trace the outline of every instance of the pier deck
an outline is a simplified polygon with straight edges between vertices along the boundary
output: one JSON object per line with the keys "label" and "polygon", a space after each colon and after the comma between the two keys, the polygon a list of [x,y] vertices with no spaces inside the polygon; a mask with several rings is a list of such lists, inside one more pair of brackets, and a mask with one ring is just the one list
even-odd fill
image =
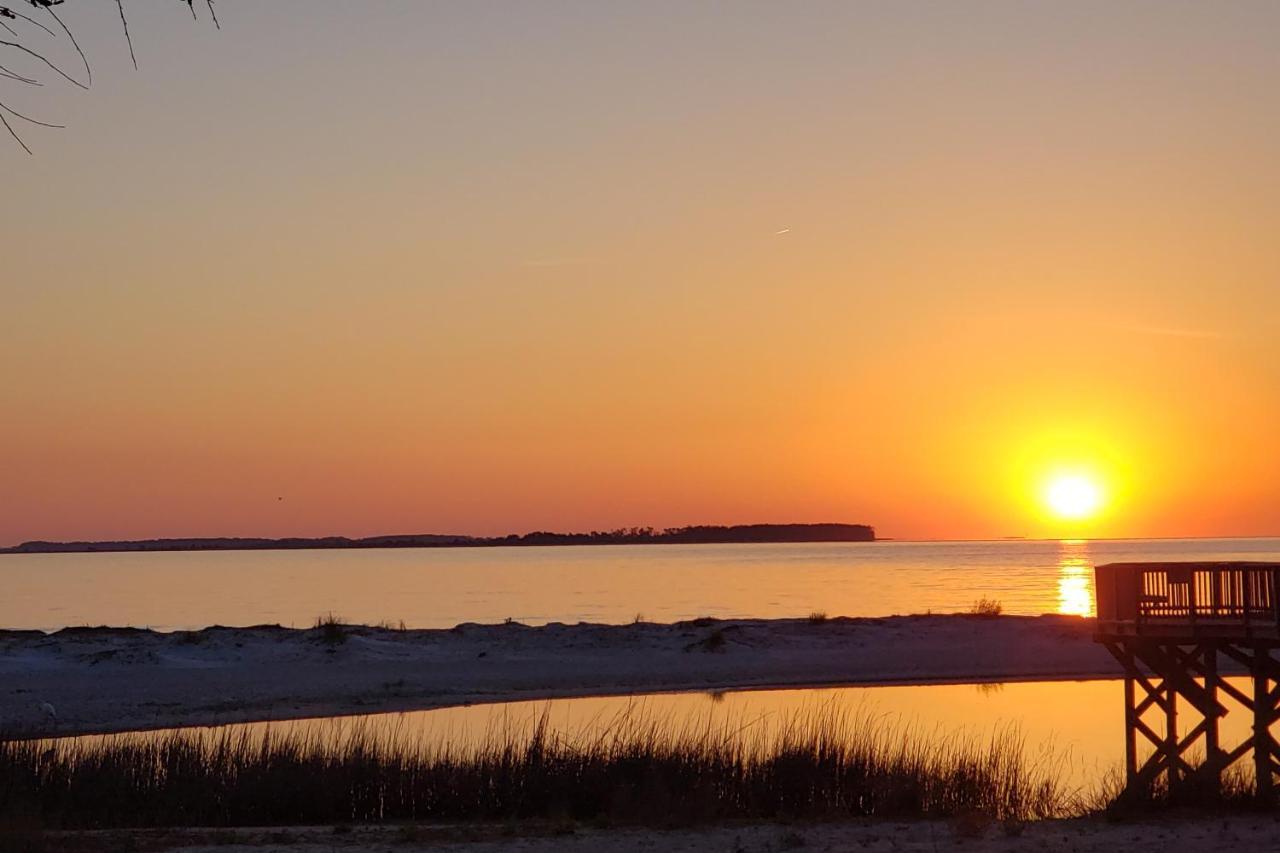
{"label": "pier deck", "polygon": [[[1176,562],[1172,563],[1119,563],[1097,566],[1095,574],[1098,619],[1095,639],[1107,647],[1125,671],[1126,767],[1129,787],[1148,787],[1163,777],[1171,793],[1193,781],[1219,787],[1223,770],[1252,753],[1258,797],[1271,800],[1280,768],[1280,748],[1270,730],[1280,717],[1280,664],[1271,653],[1280,643],[1280,597],[1276,594],[1280,563],[1238,562]],[[1219,738],[1219,721],[1233,704],[1253,715],[1252,734],[1239,744],[1225,748]],[[1218,674],[1220,655],[1242,666],[1251,678],[1251,690],[1244,692]],[[1139,738],[1151,744],[1152,754],[1138,763]],[[1190,712],[1191,726],[1180,728],[1180,705]]]}

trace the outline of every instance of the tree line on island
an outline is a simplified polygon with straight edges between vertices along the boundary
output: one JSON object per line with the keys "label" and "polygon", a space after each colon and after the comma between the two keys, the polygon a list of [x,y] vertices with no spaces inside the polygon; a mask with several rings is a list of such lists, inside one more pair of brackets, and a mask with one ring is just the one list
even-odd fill
{"label": "tree line on island", "polygon": [[69,542],[29,541],[11,548],[0,549],[0,553],[45,553],[151,551],[309,549],[472,547],[575,545],[778,543],[817,542],[863,542],[876,540],[873,526],[859,524],[830,523],[803,524],[699,525],[669,528],[635,527],[585,533],[565,533],[542,531],[493,537],[441,534],[386,535],[361,538],[334,537],[246,538],[231,537],[197,538],[172,538],[120,541],[83,541]]}

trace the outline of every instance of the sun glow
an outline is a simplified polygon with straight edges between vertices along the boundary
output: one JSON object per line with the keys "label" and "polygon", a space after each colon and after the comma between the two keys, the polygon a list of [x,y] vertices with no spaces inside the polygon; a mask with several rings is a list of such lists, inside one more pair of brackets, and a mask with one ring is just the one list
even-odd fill
{"label": "sun glow", "polygon": [[1104,497],[1102,489],[1095,480],[1087,476],[1076,474],[1065,474],[1052,477],[1047,483],[1044,494],[1045,503],[1053,515],[1063,520],[1083,520],[1095,516],[1102,507]]}
{"label": "sun glow", "polygon": [[1058,613],[1070,615],[1087,616],[1095,615],[1095,599],[1093,587],[1093,573],[1087,543],[1081,540],[1063,540],[1060,544],[1058,587]]}

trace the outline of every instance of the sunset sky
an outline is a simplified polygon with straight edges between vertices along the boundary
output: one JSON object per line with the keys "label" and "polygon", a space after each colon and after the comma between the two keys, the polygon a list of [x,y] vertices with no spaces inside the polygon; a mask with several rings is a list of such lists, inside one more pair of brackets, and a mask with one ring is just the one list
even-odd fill
{"label": "sunset sky", "polygon": [[[89,93],[56,83],[24,92],[0,79],[0,100],[67,129],[19,128],[34,157],[0,137],[5,246],[0,285],[0,545],[31,539],[528,531],[775,521],[865,521],[889,537],[1280,535],[1280,3],[599,3],[465,3],[218,0],[221,32],[177,3],[134,3],[129,22],[140,69],[133,71],[113,3],[67,2],[65,15],[95,65]],[[1097,513],[1076,522],[1053,515],[1045,495],[1055,477],[1082,477],[1102,492]]]}

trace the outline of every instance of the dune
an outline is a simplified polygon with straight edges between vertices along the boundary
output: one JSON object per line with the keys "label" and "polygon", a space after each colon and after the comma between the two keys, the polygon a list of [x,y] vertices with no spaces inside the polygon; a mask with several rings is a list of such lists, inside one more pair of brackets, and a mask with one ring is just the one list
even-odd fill
{"label": "dune", "polygon": [[53,633],[0,631],[0,731],[11,736],[63,735],[431,708],[487,702],[648,692],[779,687],[1103,678],[1120,675],[1106,650],[1092,641],[1092,620],[1068,616],[1015,616],[923,615],[870,618],[759,620],[696,620],[671,624],[579,625],[463,624],[451,629],[412,630],[335,624],[307,630],[265,626],[165,633],[131,628],[74,628]]}

